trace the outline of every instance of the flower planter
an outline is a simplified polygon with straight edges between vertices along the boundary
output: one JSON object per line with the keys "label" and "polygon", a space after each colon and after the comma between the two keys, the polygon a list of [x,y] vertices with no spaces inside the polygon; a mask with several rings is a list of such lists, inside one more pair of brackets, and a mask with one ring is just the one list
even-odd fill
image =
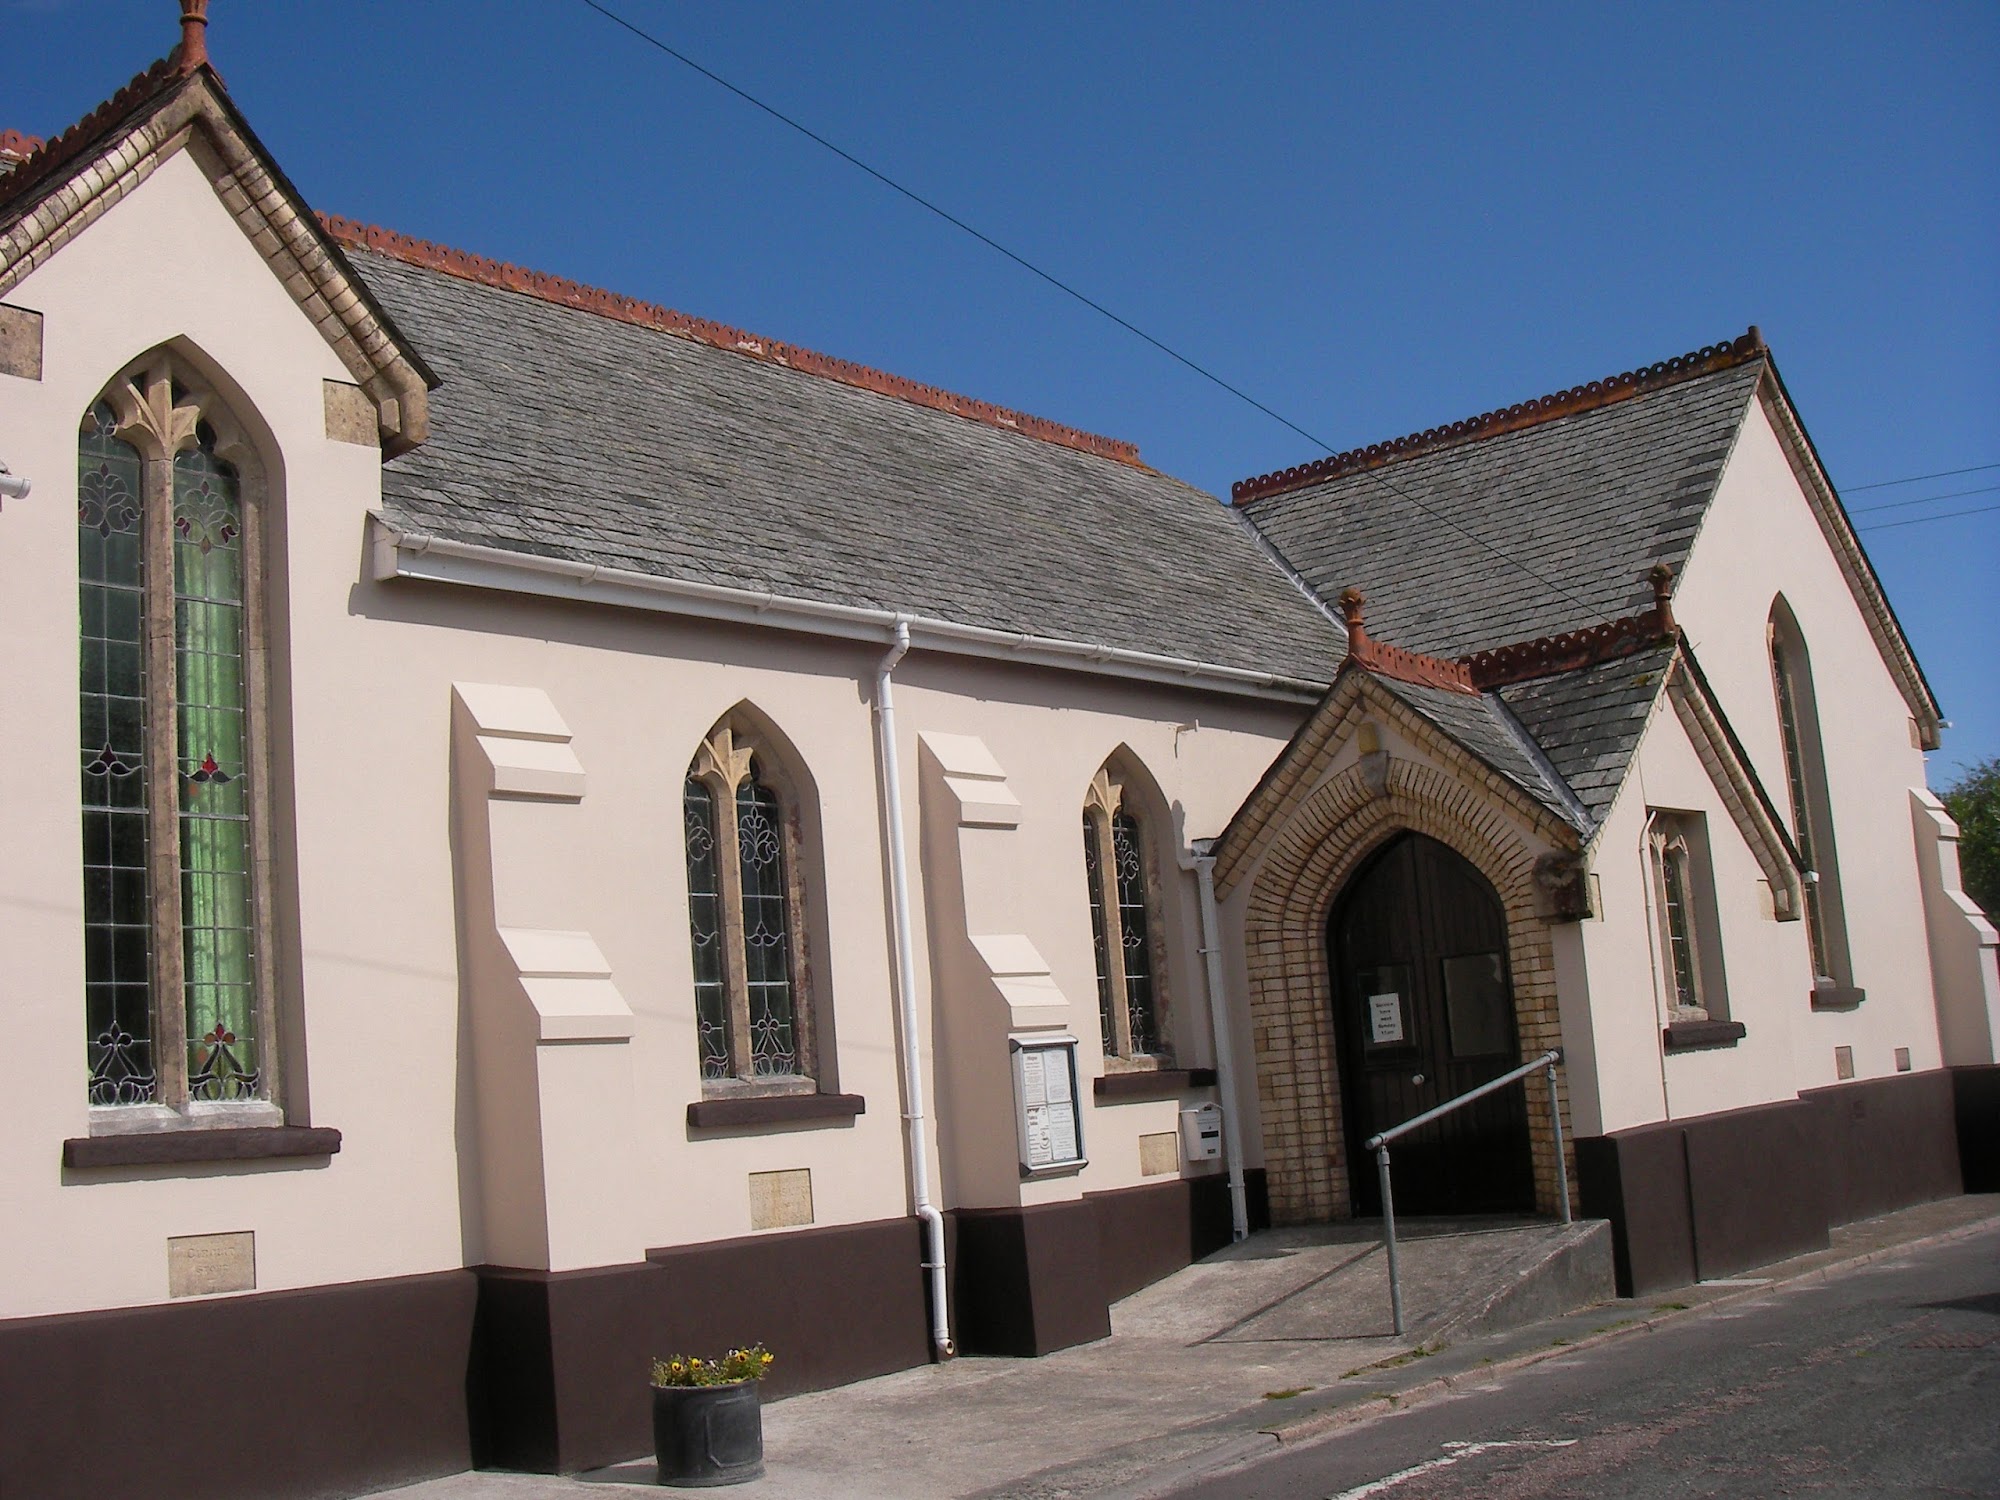
{"label": "flower planter", "polygon": [[659,1484],[684,1487],[712,1487],[760,1479],[764,1473],[759,1382],[751,1379],[720,1385],[653,1388],[653,1425]]}

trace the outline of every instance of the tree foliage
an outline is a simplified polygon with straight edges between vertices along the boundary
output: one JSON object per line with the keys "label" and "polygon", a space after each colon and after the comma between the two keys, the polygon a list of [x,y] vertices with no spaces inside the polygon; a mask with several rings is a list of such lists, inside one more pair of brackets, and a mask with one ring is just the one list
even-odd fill
{"label": "tree foliage", "polygon": [[1959,851],[1964,890],[1991,917],[2000,919],[2000,755],[1969,768],[1959,781],[1939,794],[1960,830]]}

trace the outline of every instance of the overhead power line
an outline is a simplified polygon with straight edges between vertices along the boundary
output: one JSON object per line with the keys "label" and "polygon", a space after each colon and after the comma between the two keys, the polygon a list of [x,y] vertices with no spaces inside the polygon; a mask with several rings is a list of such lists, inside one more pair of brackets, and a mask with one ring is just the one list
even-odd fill
{"label": "overhead power line", "polygon": [[[1174,361],[1330,455],[1338,449],[1246,391],[916,191],[909,188],[805,124],[734,83],[597,0],[579,2],[633,36],[833,154],[892,191],[983,244],[1017,266],[1110,321]],[[1415,509],[1466,537],[1474,544],[1600,620],[1608,616],[1535,569],[1399,487],[1371,468],[1359,471]]]}
{"label": "overhead power line", "polygon": [[1863,514],[1881,510],[1930,504],[1944,500],[2000,491],[2000,484],[1970,488],[1913,499],[1878,503],[1873,505],[1849,508],[1849,514]]}
{"label": "overhead power line", "polygon": [[1957,476],[2000,468],[2000,462],[1982,464],[1946,471],[1875,482],[1869,484],[1843,487],[1843,493],[1851,494],[1876,489],[1903,485],[1934,479]]}
{"label": "overhead power line", "polygon": [[1876,531],[1948,520],[2000,511],[1999,503],[1952,512],[1880,523],[1855,529],[1861,532]]}

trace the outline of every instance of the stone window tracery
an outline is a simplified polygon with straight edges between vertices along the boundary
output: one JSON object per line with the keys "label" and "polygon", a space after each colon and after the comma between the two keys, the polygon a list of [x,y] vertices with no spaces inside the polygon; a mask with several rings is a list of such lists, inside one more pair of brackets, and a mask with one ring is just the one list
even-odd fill
{"label": "stone window tracery", "polygon": [[811,1011],[798,810],[779,762],[742,728],[725,722],[701,745],[686,777],[683,800],[700,1071],[706,1091],[744,1087],[773,1092],[810,1091],[815,1087],[816,1041]]}
{"label": "stone window tracery", "polygon": [[270,885],[261,464],[226,407],[171,357],[159,353],[112,382],[84,416],[79,436],[79,707],[88,1099],[93,1106],[252,1105],[276,1101],[278,1060]]}
{"label": "stone window tracery", "polygon": [[1108,768],[1097,773],[1086,795],[1082,821],[1085,867],[1093,935],[1102,1042],[1107,1068],[1171,1065],[1172,1058],[1165,967],[1161,959],[1162,921],[1159,876],[1144,816],[1122,781]]}

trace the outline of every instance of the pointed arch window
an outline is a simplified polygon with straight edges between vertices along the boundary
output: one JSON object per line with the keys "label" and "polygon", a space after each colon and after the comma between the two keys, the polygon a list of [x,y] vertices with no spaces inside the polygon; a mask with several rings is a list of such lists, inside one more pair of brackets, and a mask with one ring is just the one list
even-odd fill
{"label": "pointed arch window", "polygon": [[727,723],[705,740],[686,776],[683,799],[700,1072],[705,1086],[727,1088],[732,1082],[781,1089],[813,1089],[817,1040],[809,998],[798,808],[780,768],[752,736]]}
{"label": "pointed arch window", "polygon": [[1782,598],[1773,605],[1768,627],[1768,646],[1794,843],[1807,872],[1804,887],[1805,919],[1814,978],[1813,998],[1819,1004],[1846,1004],[1862,998],[1853,985],[1819,719],[1807,651],[1796,622]]}
{"label": "pointed arch window", "polygon": [[1726,1020],[1728,1009],[1705,819],[1698,813],[1651,810],[1648,816],[1648,847],[1661,970],[1667,992],[1669,1024]]}
{"label": "pointed arch window", "polygon": [[275,991],[269,935],[268,793],[261,679],[264,612],[259,465],[225,408],[166,357],[156,357],[113,383],[85,415],[79,437],[79,709],[83,853],[87,1086],[91,1105],[238,1105],[277,1098]]}
{"label": "pointed arch window", "polygon": [[1161,961],[1161,892],[1146,819],[1120,778],[1107,769],[1099,772],[1086,796],[1082,822],[1085,866],[1092,927],[1103,1048],[1108,1067],[1169,1064],[1172,1060],[1165,967]]}

